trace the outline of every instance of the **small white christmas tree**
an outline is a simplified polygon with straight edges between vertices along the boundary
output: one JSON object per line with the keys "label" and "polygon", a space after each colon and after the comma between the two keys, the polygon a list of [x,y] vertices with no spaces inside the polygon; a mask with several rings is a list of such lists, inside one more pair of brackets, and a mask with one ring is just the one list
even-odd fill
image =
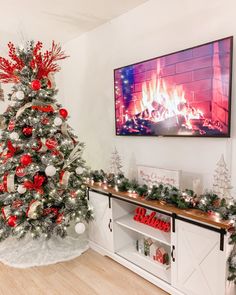
{"label": "small white christmas tree", "polygon": [[115,148],[114,152],[112,154],[110,162],[110,173],[111,173],[117,176],[117,175],[122,174],[123,174],[122,170],[121,170],[123,166],[122,166],[121,162],[121,158],[116,148]]}
{"label": "small white christmas tree", "polygon": [[222,154],[221,157],[217,164],[214,175],[213,188],[213,192],[223,199],[223,198],[229,201],[232,199],[231,194],[230,192],[232,188],[230,178],[229,172],[227,168],[227,166],[225,162],[224,157]]}

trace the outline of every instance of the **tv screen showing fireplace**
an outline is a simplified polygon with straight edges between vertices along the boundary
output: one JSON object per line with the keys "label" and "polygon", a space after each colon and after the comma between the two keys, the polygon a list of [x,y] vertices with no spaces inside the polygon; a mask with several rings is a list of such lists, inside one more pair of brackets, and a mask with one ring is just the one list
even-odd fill
{"label": "tv screen showing fireplace", "polygon": [[116,135],[161,136],[182,136],[213,137],[230,137],[231,84],[232,72],[232,55],[233,37],[229,37],[195,47],[123,67],[114,70],[116,130]]}

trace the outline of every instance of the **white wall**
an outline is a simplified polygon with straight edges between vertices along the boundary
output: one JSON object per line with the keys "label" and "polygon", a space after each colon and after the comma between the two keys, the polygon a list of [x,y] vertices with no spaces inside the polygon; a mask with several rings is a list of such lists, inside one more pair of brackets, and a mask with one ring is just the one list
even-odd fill
{"label": "white wall", "polygon": [[[232,139],[182,138],[151,138],[115,137],[114,112],[113,76],[113,69],[125,65],[183,49],[220,38],[236,34],[236,20],[235,16],[236,4],[235,0],[204,0],[191,0],[165,1],[151,0],[146,3],[106,24],[66,44],[67,53],[72,57],[65,62],[59,85],[60,92],[71,115],[71,124],[77,130],[80,137],[86,144],[85,156],[91,168],[107,168],[112,149],[116,146],[122,157],[126,172],[131,172],[135,164],[142,164],[183,170],[184,172],[200,174],[203,178],[205,187],[210,187],[212,183],[212,177],[216,162],[224,152],[228,165],[232,168],[232,182],[236,187],[236,130],[235,125],[236,121],[235,83],[233,83],[232,130]],[[231,147],[233,156],[231,156]]]}

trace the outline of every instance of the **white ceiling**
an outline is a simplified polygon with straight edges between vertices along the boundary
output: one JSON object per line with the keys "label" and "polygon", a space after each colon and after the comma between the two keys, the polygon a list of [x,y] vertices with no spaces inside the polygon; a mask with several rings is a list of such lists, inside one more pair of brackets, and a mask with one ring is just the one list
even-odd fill
{"label": "white ceiling", "polygon": [[36,0],[0,0],[0,7],[1,11],[0,20],[0,46],[3,47],[7,41],[11,40],[19,42],[30,39],[48,41],[53,39],[59,42],[63,43],[88,31],[126,12],[147,1],[148,0]]}

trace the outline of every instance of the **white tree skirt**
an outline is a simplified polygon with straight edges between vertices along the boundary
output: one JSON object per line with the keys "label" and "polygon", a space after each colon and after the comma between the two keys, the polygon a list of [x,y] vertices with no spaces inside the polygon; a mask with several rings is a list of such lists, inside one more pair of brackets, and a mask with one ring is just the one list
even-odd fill
{"label": "white tree skirt", "polygon": [[80,235],[71,233],[67,237],[63,239],[59,237],[53,237],[47,241],[44,237],[33,241],[32,236],[28,235],[23,239],[19,240],[9,237],[4,241],[0,243],[0,261],[5,264],[13,267],[22,268],[26,268],[36,266],[40,266],[52,264],[59,262],[73,259],[79,256],[88,249],[88,243],[87,234]]}

